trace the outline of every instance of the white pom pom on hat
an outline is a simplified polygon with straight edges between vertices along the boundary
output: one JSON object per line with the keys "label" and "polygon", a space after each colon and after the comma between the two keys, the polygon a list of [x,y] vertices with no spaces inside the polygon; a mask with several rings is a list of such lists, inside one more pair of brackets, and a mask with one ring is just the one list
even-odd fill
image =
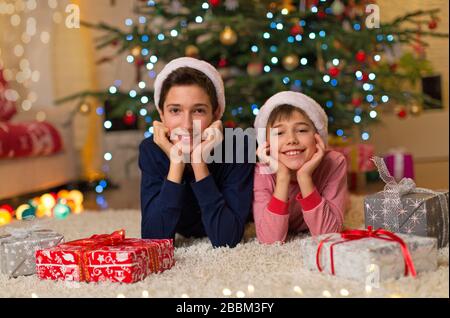
{"label": "white pom pom on hat", "polygon": [[[326,113],[320,105],[315,100],[308,96],[298,92],[288,91],[284,91],[276,94],[269,98],[260,109],[258,114],[255,119],[254,126],[257,131],[257,138],[259,146],[266,141],[266,135],[265,130],[270,115],[274,109],[278,106],[286,104],[297,107],[305,112],[314,125],[318,133],[322,138],[326,146],[327,145],[328,131],[328,117]],[[263,127],[264,129],[258,129]]]}
{"label": "white pom pom on hat", "polygon": [[197,59],[188,57],[182,57],[173,60],[168,63],[161,71],[156,78],[154,84],[154,97],[155,105],[159,111],[160,110],[159,105],[161,91],[163,83],[172,72],[179,68],[186,67],[192,68],[197,70],[205,74],[212,82],[215,88],[218,101],[219,113],[219,118],[221,118],[225,110],[225,103],[224,84],[220,74],[212,65],[202,60]]}

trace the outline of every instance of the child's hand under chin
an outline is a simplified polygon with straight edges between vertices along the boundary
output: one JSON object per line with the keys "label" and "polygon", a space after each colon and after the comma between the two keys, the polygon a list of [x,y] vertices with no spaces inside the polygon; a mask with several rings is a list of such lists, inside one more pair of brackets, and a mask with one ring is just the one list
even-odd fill
{"label": "child's hand under chin", "polygon": [[263,170],[264,174],[271,174],[276,173],[278,177],[284,177],[288,179],[290,178],[290,170],[280,161],[274,158],[270,153],[270,146],[267,141],[257,148],[257,155],[261,163],[267,164],[267,169]]}
{"label": "child's hand under chin", "polygon": [[213,122],[209,127],[204,130],[202,134],[201,143],[195,146],[192,152],[192,163],[198,163],[202,162],[208,158],[213,148],[220,144],[224,139],[222,130],[223,128],[221,120],[216,120],[218,121]]}
{"label": "child's hand under chin", "polygon": [[304,163],[302,167],[297,171],[297,179],[300,179],[306,177],[311,177],[316,168],[318,167],[322,160],[324,156],[326,147],[320,135],[316,133],[315,132],[314,138],[315,136],[316,144],[316,151],[311,158],[311,159]]}

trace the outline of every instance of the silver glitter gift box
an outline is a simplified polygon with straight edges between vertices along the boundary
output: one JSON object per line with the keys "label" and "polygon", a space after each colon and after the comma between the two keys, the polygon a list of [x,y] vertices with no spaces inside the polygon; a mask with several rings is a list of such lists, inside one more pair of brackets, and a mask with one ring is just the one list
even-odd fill
{"label": "silver glitter gift box", "polygon": [[[350,241],[333,245],[334,274],[339,277],[356,280],[368,284],[372,284],[390,279],[402,278],[405,274],[405,260],[399,243],[371,237]],[[340,233],[334,233],[301,239],[300,244],[301,259],[303,267],[315,271],[319,271],[316,258],[319,245],[322,240],[329,238],[322,246],[319,255],[320,265],[323,273],[331,274],[331,261],[330,246],[334,243],[343,241]],[[399,237],[406,243],[413,262],[414,266],[416,272],[433,271],[437,269],[437,242],[435,238],[424,237],[401,234],[395,234]]]}
{"label": "silver glitter gift box", "polygon": [[412,179],[404,178],[398,182],[390,174],[383,159],[375,156],[373,160],[378,169],[381,178],[386,184],[383,191],[367,196],[364,201],[365,227],[371,226],[374,228],[383,228],[396,233],[411,234],[436,238],[438,243],[438,248],[447,246],[449,242],[449,213],[448,209],[449,191],[447,190],[435,191],[428,189],[416,187],[415,183]]}
{"label": "silver glitter gift box", "polygon": [[9,234],[0,235],[0,273],[5,274],[11,277],[15,277],[36,274],[35,251],[37,250],[55,246],[64,241],[64,237],[60,234],[48,229],[38,229],[34,230],[18,229],[11,229]]}
{"label": "silver glitter gift box", "polygon": [[[448,209],[443,209],[440,202],[439,194],[421,193],[408,193],[401,196],[400,201],[401,206],[398,213],[386,206],[386,201],[391,199],[386,197],[384,192],[380,192],[367,196],[364,201],[365,226],[371,226],[374,228],[385,228],[399,233],[412,234],[420,236],[425,236],[437,238],[439,248],[447,246],[449,241],[449,218]],[[397,227],[392,227],[388,219],[393,219],[388,215],[395,213]],[[448,204],[449,191],[439,191],[445,198],[445,204]]]}

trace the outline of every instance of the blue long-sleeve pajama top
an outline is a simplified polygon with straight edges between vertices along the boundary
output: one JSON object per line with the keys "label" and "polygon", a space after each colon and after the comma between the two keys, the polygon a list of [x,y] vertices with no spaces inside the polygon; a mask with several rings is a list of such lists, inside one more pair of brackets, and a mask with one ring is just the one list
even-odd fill
{"label": "blue long-sleeve pajama top", "polygon": [[[244,163],[237,163],[235,151],[233,157],[232,163],[223,163],[226,156],[224,146],[226,142],[222,141],[222,150],[223,158],[222,163],[211,163],[207,165],[210,173],[207,177],[197,182],[190,166],[186,165],[181,184],[175,183],[167,180],[170,162],[168,158],[151,137],[146,139],[140,144],[139,155],[139,166],[141,170],[141,210],[142,214],[141,227],[142,238],[174,238],[176,233],[189,237],[201,237],[208,236],[214,247],[225,246],[233,247],[241,241],[246,221],[251,211],[253,192],[253,178],[254,164],[248,162],[248,155],[244,155]],[[236,151],[235,140],[233,146]]]}

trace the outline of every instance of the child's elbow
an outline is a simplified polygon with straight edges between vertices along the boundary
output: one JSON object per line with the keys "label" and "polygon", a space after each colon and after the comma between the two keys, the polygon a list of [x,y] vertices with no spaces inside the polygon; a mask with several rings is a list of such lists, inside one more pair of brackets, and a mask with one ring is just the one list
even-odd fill
{"label": "child's elbow", "polygon": [[223,239],[218,238],[214,239],[210,239],[212,244],[214,248],[225,247],[234,248],[240,241],[241,240],[233,239]]}
{"label": "child's elbow", "polygon": [[339,233],[342,231],[343,227],[343,222],[341,219],[337,219],[336,221],[331,224],[327,226],[318,228],[310,229],[311,234],[314,236],[315,236],[332,233]]}
{"label": "child's elbow", "polygon": [[226,247],[233,248],[237,245],[239,244],[242,239],[243,235],[243,229],[238,231],[232,231],[234,232],[230,235],[221,235],[221,233],[217,233],[216,235],[210,235],[210,240],[214,248],[219,247]]}
{"label": "child's elbow", "polygon": [[258,240],[260,244],[269,245],[280,244],[284,244],[285,242],[285,240],[281,239],[258,239]]}
{"label": "child's elbow", "polygon": [[277,243],[283,244],[284,243],[286,239],[286,235],[281,233],[279,233],[279,235],[272,233],[270,235],[264,234],[266,233],[257,232],[257,238],[259,243],[267,245],[271,245]]}

